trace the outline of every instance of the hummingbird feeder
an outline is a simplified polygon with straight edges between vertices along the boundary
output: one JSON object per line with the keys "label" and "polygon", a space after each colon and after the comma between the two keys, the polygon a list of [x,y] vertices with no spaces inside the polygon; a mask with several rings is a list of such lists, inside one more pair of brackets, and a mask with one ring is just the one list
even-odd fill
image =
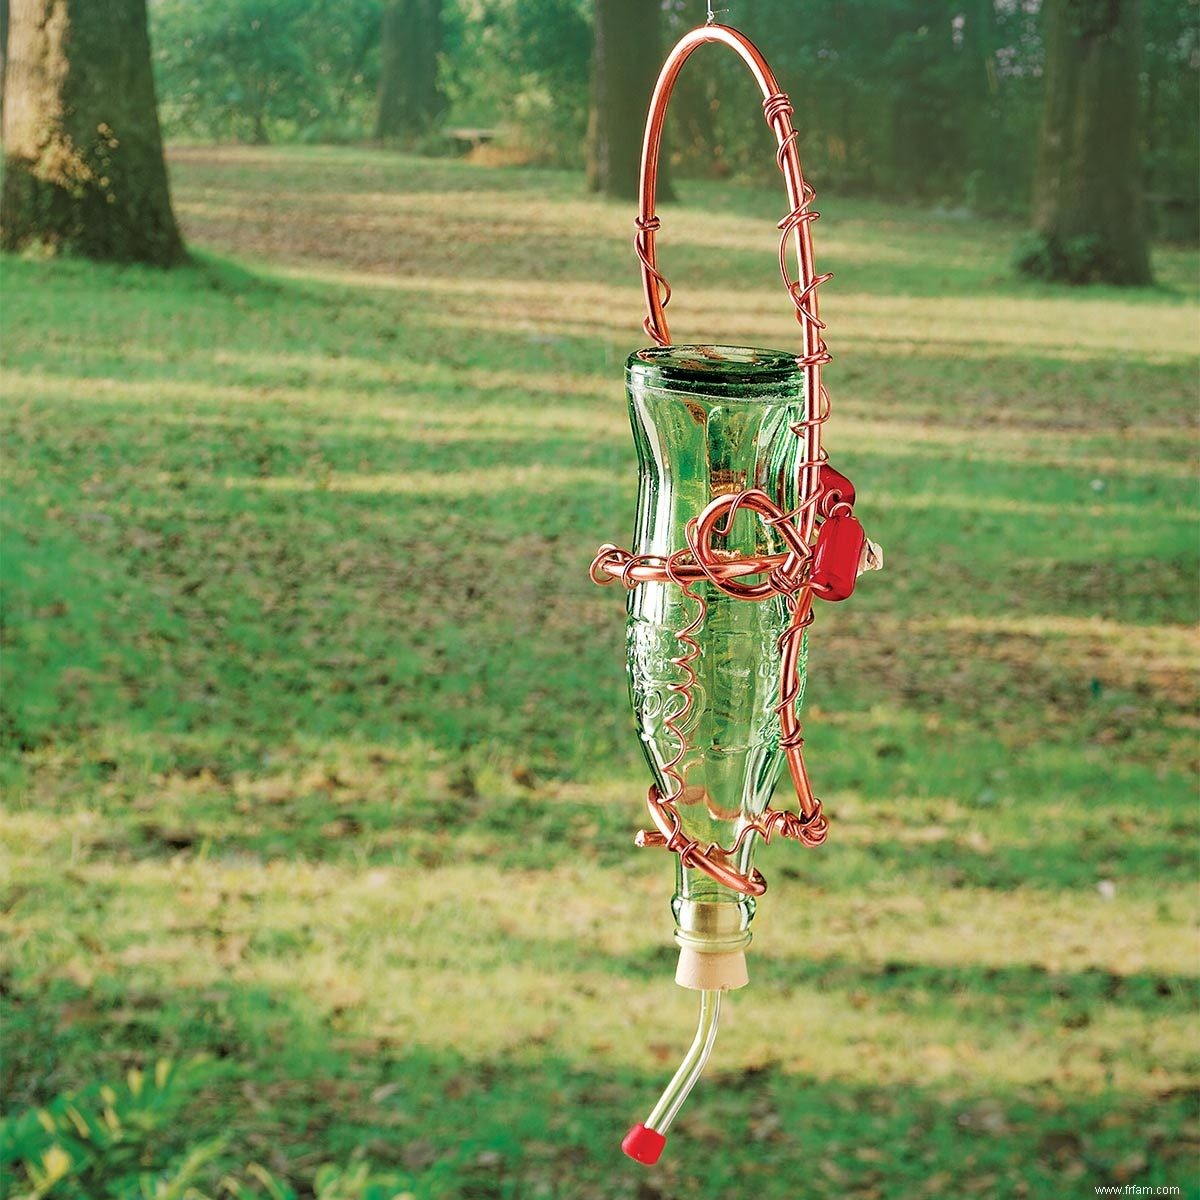
{"label": "hummingbird feeder", "polygon": [[[815,273],[811,235],[813,190],[802,175],[790,102],[760,52],[742,33],[712,21],[686,34],[670,52],[653,91],[644,137],[635,243],[646,303],[645,331],[655,344],[628,357],[625,382],[641,474],[632,551],[602,545],[590,568],[596,584],[622,583],[627,590],[627,663],[630,699],[652,780],[647,799],[651,828],[637,835],[638,846],[664,848],[675,857],[676,887],[672,904],[679,955],[676,983],[700,992],[699,1023],[694,1042],[653,1110],[625,1136],[623,1150],[642,1164],[658,1161],[670,1125],[703,1069],[715,1041],[722,992],[748,984],[745,954],[757,901],[767,883],[752,861],[757,843],[778,836],[815,848],[826,838],[827,822],[806,772],[799,715],[806,679],[807,639],[815,598],[838,602],[850,596],[860,572],[882,566],[881,554],[853,514],[855,488],[828,463],[821,436],[830,408],[820,371],[830,360],[815,292],[830,276]],[[775,137],[790,208],[780,223],[779,267],[802,333],[800,353],[715,344],[674,344],[664,315],[671,291],[656,262],[656,177],[664,117],[680,68],[705,43],[724,44],[744,61],[762,92],[764,116]],[[769,802],[785,760],[798,797],[798,811],[771,808]]]}

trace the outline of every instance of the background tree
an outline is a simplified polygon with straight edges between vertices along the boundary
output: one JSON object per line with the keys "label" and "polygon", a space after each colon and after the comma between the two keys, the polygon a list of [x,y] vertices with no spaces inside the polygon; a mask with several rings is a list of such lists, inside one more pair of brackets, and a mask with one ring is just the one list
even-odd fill
{"label": "background tree", "polygon": [[38,243],[96,258],[170,265],[185,256],[171,207],[152,77],[145,0],[11,0],[3,125],[5,172],[0,208],[0,242],[7,250]]}
{"label": "background tree", "polygon": [[3,83],[8,51],[9,0],[0,0],[0,121],[2,121],[3,105]]}
{"label": "background tree", "polygon": [[1151,234],[1170,240],[1195,242],[1200,233],[1200,135],[1197,131],[1197,117],[1200,112],[1200,28],[1195,19],[1195,0],[1156,0],[1143,8],[1142,115],[1143,151],[1143,179]]}
{"label": "background tree", "polygon": [[[664,134],[663,152],[673,172],[723,179],[729,172],[716,123],[722,93],[719,86],[720,72],[716,67],[722,56],[718,51],[705,55],[702,66],[685,69],[678,77]],[[705,20],[706,6],[703,0],[674,0],[664,6],[664,24],[661,48],[664,52],[688,31]]]}
{"label": "background tree", "polygon": [[443,45],[443,23],[442,0],[387,0],[383,9],[380,38],[380,59],[376,137],[382,140],[415,137],[426,131],[444,107],[438,79],[439,56]]}
{"label": "background tree", "polygon": [[1140,182],[1138,119],[1139,104],[1140,6],[1137,0],[1046,0],[1043,6],[1045,50],[1045,98],[1036,158],[1032,211],[1035,240],[1019,262],[1025,273],[1075,282],[1103,281],[1118,284],[1147,284],[1151,279]]}
{"label": "background tree", "polygon": [[159,0],[154,9],[158,72],[164,93],[164,111],[176,129],[189,133],[265,144],[305,129],[318,112],[323,88],[301,34],[307,0]]}
{"label": "background tree", "polygon": [[446,92],[450,120],[459,125],[496,130],[506,151],[516,160],[583,170],[589,107],[588,79],[592,55],[592,0],[447,0],[445,42],[440,81]]}
{"label": "background tree", "polygon": [[650,95],[661,65],[660,4],[639,0],[596,0],[594,16],[594,44],[591,101],[588,137],[587,181],[590,190],[625,199],[635,199],[644,124]]}
{"label": "background tree", "polygon": [[[1045,49],[1040,4],[1003,0],[739,0],[736,22],[753,35],[793,95],[805,169],[822,191],[1028,218],[1044,92]],[[379,123],[383,43],[418,45],[419,22],[404,13],[425,0],[155,0],[150,9],[161,117],[167,136],[287,142],[355,142],[373,136]],[[602,132],[588,84],[614,37],[620,78],[640,49],[647,52],[641,79],[615,92],[625,102],[626,176],[632,173],[646,101],[662,49],[705,17],[701,0],[441,0],[437,49],[423,52],[424,95],[439,94],[431,109],[448,124],[491,130],[501,161],[583,169],[591,113],[594,135]],[[1200,232],[1200,34],[1193,0],[1153,0],[1142,7],[1142,65],[1137,87],[1148,223],[1156,237],[1194,240]],[[734,56],[706,49],[681,77],[666,129],[663,158],[674,178],[714,174],[775,185],[778,179],[766,126],[752,117],[758,102],[752,79]],[[405,84],[415,77],[398,66],[403,46],[390,56],[390,79]],[[385,1],[396,16],[384,40],[381,26]],[[662,25],[654,55],[645,31]],[[601,184],[595,152],[591,184]]]}

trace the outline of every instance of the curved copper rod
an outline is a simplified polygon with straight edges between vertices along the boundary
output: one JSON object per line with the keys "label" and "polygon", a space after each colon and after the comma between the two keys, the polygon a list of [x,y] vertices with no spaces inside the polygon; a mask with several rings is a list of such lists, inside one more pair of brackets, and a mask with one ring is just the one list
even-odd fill
{"label": "curved copper rod", "polygon": [[764,878],[757,868],[751,867],[750,872],[744,875],[728,864],[727,858],[732,852],[715,845],[703,849],[695,839],[688,839],[683,832],[681,819],[673,801],[663,797],[656,787],[652,785],[647,796],[647,808],[658,831],[639,831],[634,843],[640,847],[661,846],[679,855],[684,868],[701,870],[715,881],[736,892],[757,896],[764,894],[767,886]]}
{"label": "curved copper rod", "polygon": [[[803,741],[793,699],[800,686],[796,670],[802,631],[811,621],[811,590],[804,588],[810,541],[816,521],[821,466],[827,456],[821,445],[821,428],[829,413],[829,399],[821,381],[821,369],[829,360],[816,291],[831,276],[815,272],[811,227],[818,214],[808,207],[815,194],[803,175],[797,147],[798,134],[791,122],[791,104],[761,52],[745,35],[728,26],[712,23],[686,33],[670,52],[662,68],[651,99],[643,140],[635,241],[647,311],[644,327],[658,345],[671,344],[665,309],[671,291],[657,265],[656,234],[662,224],[655,211],[659,154],[667,108],[682,66],[699,47],[710,42],[725,45],[739,55],[749,69],[763,97],[764,115],[777,140],[777,163],[783,175],[791,210],[780,222],[779,267],[802,330],[804,352],[797,360],[804,373],[805,419],[791,426],[806,448],[798,472],[798,507],[784,514],[767,498],[768,513],[752,492],[733,501],[726,521],[745,503],[772,525],[790,548],[787,553],[732,565],[713,563],[704,573],[712,584],[742,599],[762,599],[769,595],[795,593],[792,622],[780,641],[785,692],[780,704],[782,742],[803,814],[813,820],[819,811],[801,754]],[[625,564],[620,578],[627,587],[651,577],[642,564]],[[786,247],[792,243],[797,266],[796,280],[789,278]],[[739,577],[767,572],[769,578],[756,584],[735,582]]]}
{"label": "curved copper rod", "polygon": [[[764,56],[745,35],[727,26],[712,23],[686,33],[670,52],[662,68],[651,99],[644,136],[640,173],[638,233],[644,292],[648,311],[647,331],[660,345],[670,344],[670,335],[664,312],[665,302],[659,292],[654,236],[660,224],[655,209],[659,157],[663,126],[670,97],[683,64],[701,46],[710,42],[726,45],[743,59],[763,95],[765,114],[779,145],[779,161],[793,214],[804,212],[812,194],[804,179],[796,145],[796,133],[790,119],[791,108]],[[798,284],[811,318],[805,330],[805,357],[817,354],[820,334],[812,243],[808,228],[811,218],[789,215],[798,268]],[[819,394],[819,365],[813,366],[811,395]]]}

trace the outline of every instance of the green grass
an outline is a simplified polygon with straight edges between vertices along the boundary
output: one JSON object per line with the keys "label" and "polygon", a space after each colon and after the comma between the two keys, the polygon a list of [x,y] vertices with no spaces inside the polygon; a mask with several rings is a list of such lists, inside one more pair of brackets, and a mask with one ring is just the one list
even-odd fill
{"label": "green grass", "polygon": [[[144,1169],[198,1146],[197,1187],[268,1195],[250,1163],[308,1195],[322,1163],[361,1170],[412,1197],[1086,1197],[1097,1184],[1173,1185],[1197,1196],[1196,885],[1196,253],[1161,247],[1153,291],[1071,290],[1015,281],[1007,266],[1019,229],[823,197],[815,233],[831,347],[831,455],[859,487],[859,513],[888,558],[846,606],[821,606],[812,641],[807,758],[833,827],[819,852],[776,845],[759,856],[772,886],[756,922],[751,988],[733,997],[710,1071],[680,1119],[663,1165],[646,1172],[623,1159],[616,1143],[656,1096],[691,1034],[694,999],[671,984],[669,859],[631,848],[646,784],[624,695],[622,599],[586,580],[595,545],[629,538],[636,478],[620,380],[623,357],[642,340],[629,207],[581,199],[576,177],[350,151],[190,149],[173,155],[174,197],[197,263],[169,274],[28,259],[4,261],[5,668],[4,1095],[12,1113],[160,1059],[208,1059]],[[684,183],[688,205],[663,208],[675,335],[794,346],[797,332],[774,273],[772,228],[784,196]]]}

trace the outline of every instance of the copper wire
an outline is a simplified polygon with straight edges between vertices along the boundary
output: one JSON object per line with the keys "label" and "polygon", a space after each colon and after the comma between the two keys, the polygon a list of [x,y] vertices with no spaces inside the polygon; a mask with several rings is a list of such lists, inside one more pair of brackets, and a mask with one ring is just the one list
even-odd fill
{"label": "copper wire", "polygon": [[[637,229],[634,240],[635,251],[642,265],[643,271],[653,279],[660,308],[664,310],[669,303],[671,295],[670,284],[651,259],[653,245],[648,246],[646,235],[655,233],[661,226],[661,219],[653,214],[635,218],[635,225]],[[647,316],[643,321],[643,328],[647,334],[660,345],[667,343],[660,341],[658,331],[651,325],[651,317]]]}
{"label": "copper wire", "polygon": [[[828,456],[821,444],[821,430],[829,415],[830,401],[821,379],[821,368],[831,361],[817,302],[817,289],[832,276],[814,272],[811,225],[820,215],[810,207],[816,195],[802,174],[790,101],[757,48],[740,32],[713,22],[710,7],[708,24],[685,35],[666,58],[652,97],[644,137],[634,247],[640,266],[647,312],[642,328],[660,347],[672,344],[665,311],[671,296],[670,284],[657,265],[656,236],[662,225],[655,208],[659,151],[667,106],[681,66],[699,46],[711,42],[727,45],[744,60],[762,91],[764,118],[777,139],[776,157],[792,208],[779,222],[779,270],[802,332],[803,350],[795,359],[804,376],[805,416],[788,427],[804,446],[795,476],[797,503],[789,512],[759,488],[718,497],[684,527],[687,546],[667,556],[633,554],[609,543],[601,547],[591,564],[590,577],[600,585],[619,580],[628,590],[650,581],[675,585],[697,606],[693,619],[675,635],[682,652],[670,660],[683,676],[668,687],[683,704],[663,723],[677,745],[674,755],[659,769],[670,790],[665,796],[653,785],[646,799],[655,830],[639,833],[638,845],[662,846],[679,855],[683,865],[701,870],[735,891],[759,896],[767,886],[759,871],[738,872],[730,861],[755,834],[768,842],[776,834],[814,847],[825,840],[828,824],[810,784],[802,753],[804,741],[797,709],[802,683],[799,664],[805,630],[813,620],[811,570],[813,537],[820,520],[820,470]],[[690,747],[683,727],[693,708],[699,633],[707,615],[707,600],[694,587],[701,582],[737,599],[755,602],[781,596],[788,611],[788,624],[780,638],[780,698],[774,710],[780,719],[780,736],[799,803],[799,813],[768,808],[756,819],[744,822],[732,847],[702,846],[685,835],[676,804],[685,789],[680,766]],[[754,512],[784,543],[783,553],[731,559],[715,554],[711,538],[727,534],[738,510]],[[789,244],[795,252],[797,275],[793,278],[787,262]]]}
{"label": "copper wire", "polygon": [[[639,833],[638,846],[660,845],[680,855],[685,866],[697,868],[735,891],[760,896],[766,889],[766,881],[755,868],[744,874],[729,864],[749,836],[756,833],[769,843],[773,833],[814,847],[826,839],[827,821],[809,783],[802,753],[804,743],[797,705],[802,683],[799,670],[800,642],[812,618],[811,591],[802,574],[811,561],[811,551],[792,524],[781,524],[786,514],[760,489],[716,497],[685,529],[687,547],[668,556],[637,556],[610,544],[601,547],[588,570],[594,582],[607,584],[619,579],[628,590],[647,582],[673,583],[697,606],[692,620],[674,635],[684,651],[670,660],[684,676],[667,687],[684,701],[663,724],[676,745],[674,755],[659,767],[663,778],[671,785],[667,796],[652,786],[646,801],[658,834]],[[684,726],[694,706],[695,662],[701,651],[695,636],[706,620],[708,601],[693,588],[700,579],[735,599],[757,602],[782,596],[789,612],[789,624],[778,640],[781,659],[780,698],[774,710],[779,715],[781,740],[800,806],[799,814],[769,808],[741,828],[734,846],[727,848],[714,844],[704,847],[686,837],[676,805],[686,787],[680,766],[690,747]],[[735,514],[745,507],[786,537],[787,553],[730,560],[716,555],[711,538],[728,535]],[[766,579],[750,583],[745,577],[766,574]]]}

